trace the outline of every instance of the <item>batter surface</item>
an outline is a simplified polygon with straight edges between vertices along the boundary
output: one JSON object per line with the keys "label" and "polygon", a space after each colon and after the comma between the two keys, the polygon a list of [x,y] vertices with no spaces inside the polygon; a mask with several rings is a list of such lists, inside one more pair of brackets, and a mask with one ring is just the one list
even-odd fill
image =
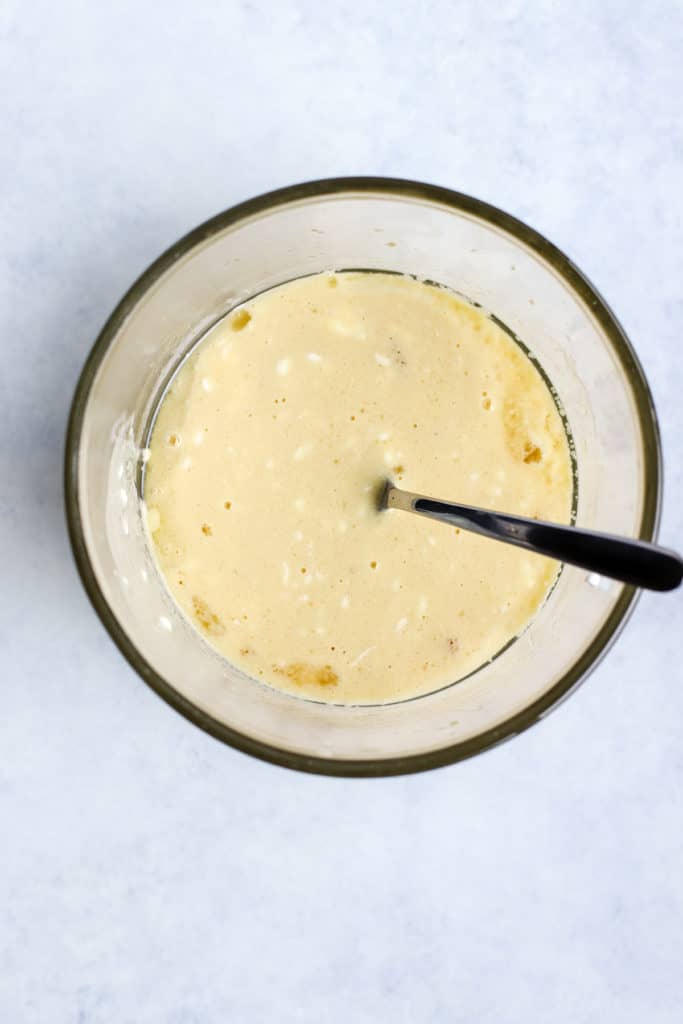
{"label": "batter surface", "polygon": [[571,461],[565,431],[551,394],[537,369],[513,340],[484,314],[443,289],[395,275],[348,272],[300,279],[266,292],[237,309],[211,331],[178,372],[161,405],[151,439],[145,486],[148,526],[162,573],[175,600],[211,645],[254,678],[300,695],[333,702],[374,703],[414,696],[451,683],[487,661],[523,630],[543,601],[558,571],[558,563],[400,511],[375,512],[374,495],[378,481],[387,476],[406,489],[491,508],[563,522],[569,521],[572,489]]}

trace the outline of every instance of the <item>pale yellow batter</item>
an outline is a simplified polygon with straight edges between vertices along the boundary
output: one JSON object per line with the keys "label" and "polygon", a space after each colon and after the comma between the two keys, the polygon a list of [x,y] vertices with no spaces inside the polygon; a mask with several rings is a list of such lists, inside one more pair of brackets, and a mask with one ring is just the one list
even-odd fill
{"label": "pale yellow batter", "polygon": [[211,645],[255,678],[300,695],[331,702],[372,703],[405,698],[449,684],[486,662],[523,630],[547,594],[559,567],[549,560],[400,511],[375,511],[376,483],[387,475],[406,489],[500,510],[568,522],[572,489],[571,462],[565,431],[549,390],[524,352],[491,319],[445,290],[390,274],[345,273],[304,278],[276,288],[245,304],[214,328],[178,373],[162,403],[153,433],[145,486],[147,518],[159,563],[174,598]]}

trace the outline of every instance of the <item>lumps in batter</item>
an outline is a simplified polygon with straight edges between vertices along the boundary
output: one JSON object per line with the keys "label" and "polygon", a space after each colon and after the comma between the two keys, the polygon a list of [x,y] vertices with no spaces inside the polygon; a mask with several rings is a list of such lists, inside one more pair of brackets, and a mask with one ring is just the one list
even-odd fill
{"label": "lumps in batter", "polygon": [[400,511],[375,511],[376,485],[385,476],[410,490],[500,510],[562,522],[569,521],[572,489],[571,460],[565,431],[549,388],[520,347],[490,318],[446,290],[391,274],[347,272],[299,279],[264,293],[231,313],[210,332],[178,372],[161,405],[152,435],[145,485],[147,520],[160,568],[177,603],[211,645],[252,677],[299,695],[338,703],[376,703],[406,698],[445,686],[484,664],[524,629],[547,595],[558,570],[556,562]]}

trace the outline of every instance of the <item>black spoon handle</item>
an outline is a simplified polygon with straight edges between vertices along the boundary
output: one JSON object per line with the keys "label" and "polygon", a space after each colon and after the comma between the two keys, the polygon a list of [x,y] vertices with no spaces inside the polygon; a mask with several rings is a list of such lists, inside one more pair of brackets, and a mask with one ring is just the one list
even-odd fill
{"label": "black spoon handle", "polygon": [[439,500],[401,490],[389,484],[385,493],[385,507],[411,511],[493,539],[497,539],[590,571],[643,588],[659,591],[674,590],[683,580],[683,559],[673,551],[644,542],[620,537]]}

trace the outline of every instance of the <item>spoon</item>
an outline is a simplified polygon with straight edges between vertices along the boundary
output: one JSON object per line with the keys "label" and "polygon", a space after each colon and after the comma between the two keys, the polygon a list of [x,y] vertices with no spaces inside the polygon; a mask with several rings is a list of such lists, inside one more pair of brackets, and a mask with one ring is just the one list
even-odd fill
{"label": "spoon", "polygon": [[592,572],[640,587],[658,591],[674,590],[683,580],[683,559],[673,551],[645,542],[587,530],[435,499],[399,489],[388,479],[377,488],[377,509],[399,509],[415,513],[497,540],[586,569]]}

